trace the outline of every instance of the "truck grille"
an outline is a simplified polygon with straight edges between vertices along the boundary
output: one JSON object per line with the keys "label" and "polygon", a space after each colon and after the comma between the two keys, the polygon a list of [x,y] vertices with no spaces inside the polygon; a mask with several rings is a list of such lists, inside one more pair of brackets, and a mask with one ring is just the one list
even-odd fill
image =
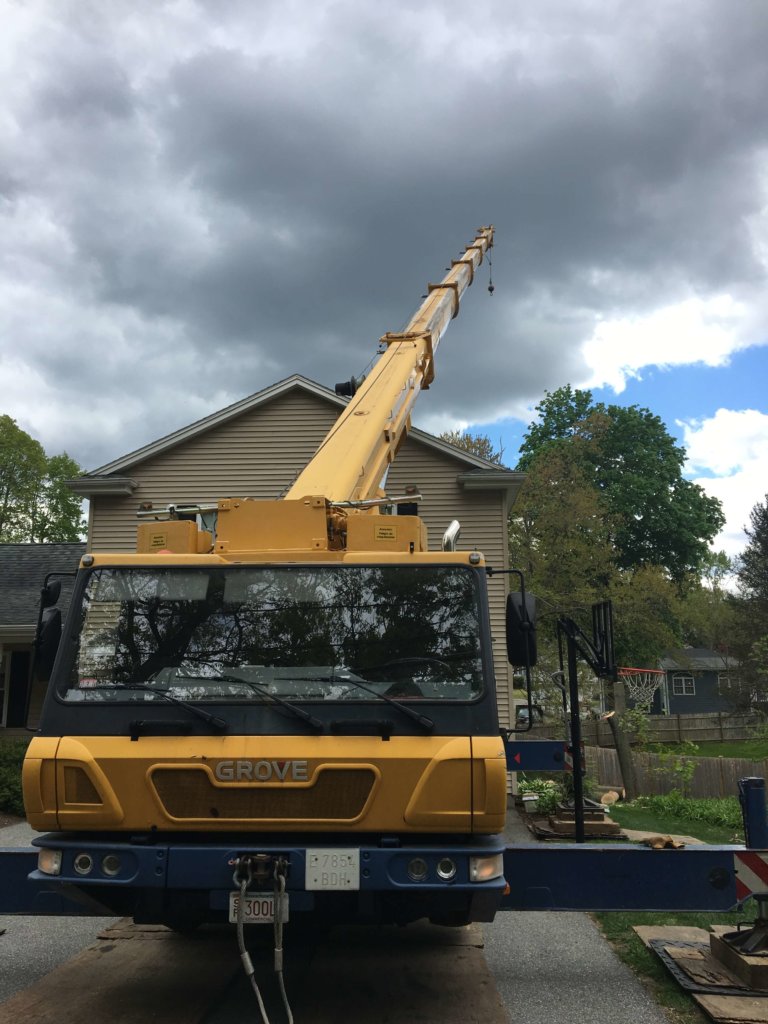
{"label": "truck grille", "polygon": [[187,769],[157,769],[151,777],[162,806],[170,816],[177,819],[252,820],[354,820],[361,814],[374,784],[374,772],[370,769],[360,768],[320,770],[314,785],[309,787],[291,787],[284,784],[271,786],[238,783],[226,786],[215,786],[204,769],[191,768]]}

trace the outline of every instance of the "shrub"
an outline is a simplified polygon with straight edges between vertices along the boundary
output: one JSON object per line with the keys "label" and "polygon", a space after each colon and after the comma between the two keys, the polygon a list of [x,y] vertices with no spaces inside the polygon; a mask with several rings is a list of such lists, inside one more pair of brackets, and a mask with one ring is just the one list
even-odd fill
{"label": "shrub", "polygon": [[678,790],[665,795],[643,796],[634,800],[631,806],[647,810],[657,815],[674,817],[684,821],[697,821],[738,831],[742,826],[742,818],[739,802],[737,797],[698,799],[687,798]]}
{"label": "shrub", "polygon": [[696,770],[697,762],[695,758],[700,752],[699,747],[690,741],[684,741],[683,751],[659,751],[659,767],[651,770],[673,780],[679,785],[683,796],[687,795],[692,780]]}
{"label": "shrub", "polygon": [[21,783],[21,771],[23,760],[29,741],[22,739],[20,740],[6,740],[0,741],[0,811],[5,813],[24,817],[24,810]]}
{"label": "shrub", "polygon": [[558,783],[553,779],[535,778],[531,779],[522,778],[518,786],[518,791],[521,795],[530,794],[535,794],[539,797],[538,810],[546,815],[554,812],[558,803],[563,797],[562,791]]}

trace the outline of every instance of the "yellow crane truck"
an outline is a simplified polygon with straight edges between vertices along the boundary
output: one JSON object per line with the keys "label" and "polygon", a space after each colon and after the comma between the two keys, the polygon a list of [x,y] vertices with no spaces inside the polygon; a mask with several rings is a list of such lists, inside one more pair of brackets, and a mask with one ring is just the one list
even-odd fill
{"label": "yellow crane truck", "polygon": [[502,830],[506,806],[506,760],[497,714],[484,560],[481,553],[457,551],[449,529],[439,551],[430,551],[413,495],[387,496],[386,473],[409,429],[412,405],[433,378],[437,346],[493,240],[493,227],[483,227],[441,282],[433,285],[403,332],[384,335],[370,375],[349,385],[350,401],[307,466],[280,501],[225,498],[212,505],[143,510],[135,554],[85,554],[61,637],[54,586],[45,589],[39,660],[50,665],[50,683],[38,733],[31,742],[22,774],[29,823],[48,834],[39,844],[39,876],[73,887],[110,912],[184,929],[205,921],[235,920],[242,894],[246,921],[271,921],[276,893],[284,888],[291,917],[307,912],[319,918],[405,922],[423,917],[449,924],[492,920],[504,893]]}
{"label": "yellow crane truck", "polygon": [[[492,661],[486,578],[492,571],[479,552],[455,551],[456,529],[448,527],[440,550],[431,550],[412,495],[386,495],[386,472],[408,432],[413,401],[433,379],[436,348],[494,237],[486,226],[428,295],[403,332],[384,335],[375,367],[364,382],[349,381],[349,403],[305,469],[281,501],[224,498],[212,505],[143,509],[135,554],[87,553],[82,559],[64,628],[57,606],[59,581],[44,583],[36,647],[38,669],[50,680],[40,724],[23,765],[23,786],[28,821],[43,834],[30,849],[0,849],[0,910],[6,914],[119,914],[185,931],[203,922],[235,922],[244,964],[253,984],[253,969],[242,938],[245,923],[274,923],[276,969],[282,969],[281,929],[284,921],[405,923],[424,917],[447,925],[492,920],[497,910],[727,910],[754,896],[758,909],[755,927],[737,934],[739,948],[768,949],[768,822],[762,778],[739,783],[747,845],[656,850],[631,844],[584,844],[577,657],[600,675],[615,676],[610,603],[594,605],[591,640],[570,618],[559,617],[560,672],[570,723],[568,741],[529,741],[500,733]],[[572,769],[576,843],[504,845],[507,769],[567,770]],[[527,669],[527,730],[533,715],[530,668],[536,658],[533,603],[515,569],[520,586],[507,597],[506,643],[509,661]]]}

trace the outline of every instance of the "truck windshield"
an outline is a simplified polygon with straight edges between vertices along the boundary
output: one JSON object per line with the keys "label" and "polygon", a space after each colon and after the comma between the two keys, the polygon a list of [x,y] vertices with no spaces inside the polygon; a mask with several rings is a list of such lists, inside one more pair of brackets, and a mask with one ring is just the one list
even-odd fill
{"label": "truck windshield", "polygon": [[132,568],[95,569],[89,576],[83,598],[74,659],[61,695],[66,701],[153,701],[155,688],[189,701],[225,703],[263,702],[269,694],[300,701],[376,701],[382,694],[400,700],[474,700],[483,690],[480,617],[475,573],[461,566],[397,566],[237,567],[220,569]]}

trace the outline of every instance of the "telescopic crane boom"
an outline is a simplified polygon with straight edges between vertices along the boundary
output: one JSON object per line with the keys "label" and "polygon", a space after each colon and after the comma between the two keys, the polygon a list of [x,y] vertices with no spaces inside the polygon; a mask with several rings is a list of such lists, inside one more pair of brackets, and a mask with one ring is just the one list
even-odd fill
{"label": "telescopic crane boom", "polygon": [[387,333],[381,340],[383,353],[309,463],[286,494],[287,499],[300,499],[310,496],[322,496],[331,503],[343,501],[363,501],[377,496],[388,467],[408,434],[412,407],[421,390],[428,388],[434,377],[434,355],[451,319],[458,314],[461,296],[473,280],[474,272],[493,243],[493,226],[479,228],[477,236],[439,284],[429,284],[427,296],[402,333]]}
{"label": "telescopic crane boom", "polygon": [[[139,525],[137,551],[147,553],[160,549],[177,553],[209,551],[213,539],[213,552],[225,560],[253,559],[321,557],[342,558],[349,552],[428,551],[427,531],[419,516],[397,515],[398,523],[381,524],[379,514],[386,471],[409,433],[411,409],[421,390],[427,388],[434,378],[434,355],[451,319],[458,314],[461,296],[472,282],[475,271],[493,243],[494,227],[483,227],[439,284],[429,284],[425,299],[402,333],[387,333],[381,340],[381,357],[288,492],[278,500],[255,500],[247,497],[221,499],[209,510],[217,512],[215,536],[195,530],[191,522],[166,523],[161,530],[154,521]],[[159,515],[155,509],[139,514],[155,520]]]}

